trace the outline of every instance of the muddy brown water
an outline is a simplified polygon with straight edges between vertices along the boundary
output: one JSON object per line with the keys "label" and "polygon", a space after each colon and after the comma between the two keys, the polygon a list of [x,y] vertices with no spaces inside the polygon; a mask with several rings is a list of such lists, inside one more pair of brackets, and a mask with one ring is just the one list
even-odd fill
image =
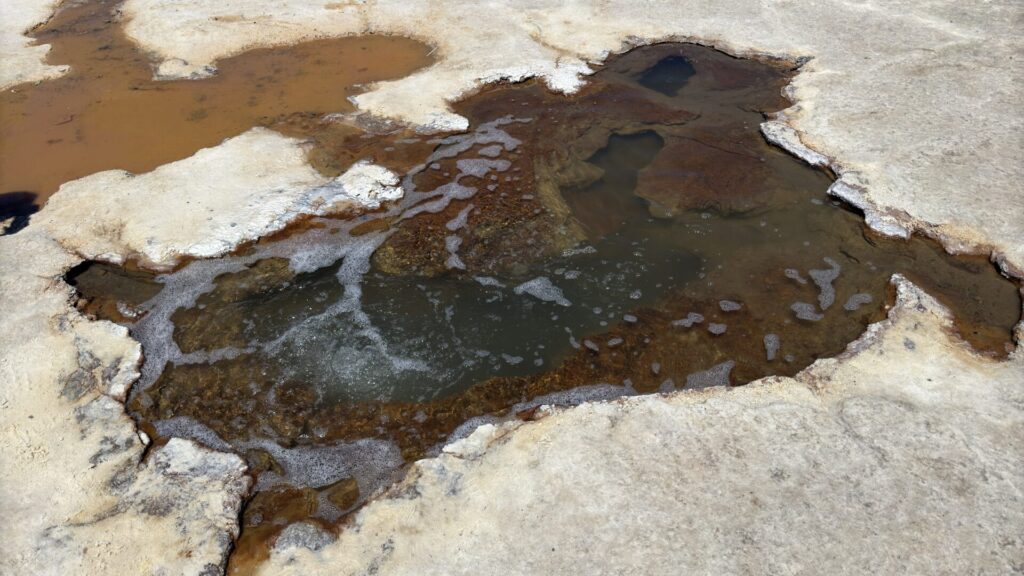
{"label": "muddy brown water", "polygon": [[[347,98],[358,91],[360,85],[401,77],[430,64],[429,47],[402,37],[374,36],[318,40],[284,48],[254,50],[217,62],[217,75],[200,80],[154,81],[152,63],[124,34],[118,13],[119,1],[99,0],[81,3],[68,3],[47,23],[32,33],[38,42],[51,44],[48,63],[70,65],[70,72],[62,78],[31,84],[25,84],[0,92],[0,194],[33,192],[41,204],[64,183],[102,170],[121,169],[137,174],[183,158],[255,126],[266,126],[293,136],[309,136],[311,121],[328,113],[345,113],[354,110]],[[358,135],[356,130],[335,125],[335,132],[349,136]],[[335,173],[351,162],[351,157],[336,158]]]}
{"label": "muddy brown water", "polygon": [[[819,358],[835,355],[886,312],[891,274],[903,273],[947,303],[955,313],[959,332],[978,350],[995,357],[1006,355],[1021,308],[1019,289],[984,258],[952,257],[925,239],[903,241],[879,237],[864,226],[862,217],[824,194],[832,178],[767,144],[757,131],[764,113],[787,106],[780,91],[794,72],[783,63],[741,60],[698,46],[665,44],[635,50],[611,60],[579,95],[555,96],[535,82],[492,87],[456,105],[473,126],[467,133],[426,139],[399,132],[363,139],[405,161],[405,198],[379,212],[344,220],[315,219],[286,237],[258,243],[224,259],[197,262],[161,276],[104,265],[86,265],[72,274],[84,311],[126,323],[143,345],[147,361],[128,405],[144,429],[159,440],[176,434],[244,455],[257,477],[257,493],[246,509],[231,571],[243,574],[262,558],[284,525],[301,520],[331,528],[399,473],[403,464],[430,454],[479,423],[510,417],[530,418],[536,406],[659,391],[742,384],[770,374],[792,375]],[[343,149],[324,146],[324,162]]]}

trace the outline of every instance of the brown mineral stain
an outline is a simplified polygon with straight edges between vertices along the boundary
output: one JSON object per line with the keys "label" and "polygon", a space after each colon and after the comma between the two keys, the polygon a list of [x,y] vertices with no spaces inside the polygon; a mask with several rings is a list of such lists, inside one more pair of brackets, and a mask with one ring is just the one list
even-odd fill
{"label": "brown mineral stain", "polygon": [[[0,193],[31,192],[38,195],[40,204],[66,182],[103,170],[122,169],[136,174],[182,158],[257,126],[266,126],[293,136],[305,136],[329,123],[320,120],[325,114],[350,112],[354,108],[346,99],[359,91],[359,85],[401,77],[430,64],[427,45],[402,37],[374,36],[316,40],[294,46],[250,51],[218,62],[216,76],[197,80],[154,81],[152,62],[123,34],[116,0],[101,0],[69,5],[33,33],[38,42],[52,45],[47,62],[70,65],[70,72],[62,78],[18,86],[0,93]],[[335,132],[356,133],[356,129],[335,128]]]}

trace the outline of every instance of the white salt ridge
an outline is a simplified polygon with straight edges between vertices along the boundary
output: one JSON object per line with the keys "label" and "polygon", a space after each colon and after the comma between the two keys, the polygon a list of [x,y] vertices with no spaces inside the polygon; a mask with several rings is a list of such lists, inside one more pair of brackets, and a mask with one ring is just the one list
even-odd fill
{"label": "white salt ridge", "polygon": [[[191,156],[144,173],[131,174],[121,170],[104,171],[67,183],[50,200],[37,222],[47,226],[74,215],[82,224],[71,239],[75,250],[87,258],[120,263],[128,256],[136,256],[144,263],[159,269],[170,269],[185,257],[212,258],[227,254],[241,244],[281,230],[300,216],[334,213],[343,209],[378,208],[381,202],[402,197],[397,175],[386,169],[361,160],[337,178],[326,178],[309,165],[301,141],[256,127],[217,146],[200,150]],[[174,213],[176,217],[143,224],[124,215]],[[118,229],[118,234],[110,235],[108,229]],[[88,206],[88,214],[83,214],[83,206]],[[189,210],[178,210],[188,204]]]}
{"label": "white salt ridge", "polygon": [[835,302],[835,291],[832,283],[838,277],[841,270],[841,266],[831,258],[825,257],[823,260],[831,267],[828,269],[814,269],[807,271],[819,289],[819,305],[822,310],[827,310]]}
{"label": "white salt ridge", "polygon": [[687,376],[686,388],[704,388],[718,386],[728,386],[730,383],[730,375],[731,371],[736,364],[734,360],[729,360],[704,371],[693,373]]}
{"label": "white salt ridge", "polygon": [[566,299],[561,289],[554,285],[547,276],[541,276],[516,286],[513,291],[517,294],[527,294],[546,302],[553,302],[559,305],[567,307],[572,305],[570,301]]}

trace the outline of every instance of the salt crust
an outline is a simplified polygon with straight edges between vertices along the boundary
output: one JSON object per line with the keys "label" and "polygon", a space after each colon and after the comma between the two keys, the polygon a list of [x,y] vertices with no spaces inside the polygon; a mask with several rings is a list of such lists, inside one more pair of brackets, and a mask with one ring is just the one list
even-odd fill
{"label": "salt crust", "polygon": [[[562,507],[566,530],[544,530],[562,549],[584,549],[572,527],[601,525],[586,512],[598,510],[620,543],[634,520],[647,522],[672,502],[683,502],[675,518],[768,517],[772,532],[706,530],[691,534],[708,545],[662,547],[678,554],[650,554],[665,533],[644,528],[646,571],[657,574],[658,562],[699,567],[777,566],[782,571],[841,562],[835,569],[906,569],[927,574],[929,566],[911,565],[920,558],[932,564],[1004,572],[1021,553],[1019,492],[1003,488],[1021,484],[1021,351],[993,364],[974,355],[948,336],[949,318],[942,308],[904,282],[890,320],[871,327],[842,357],[817,363],[795,379],[770,379],[727,394],[710,392],[587,405],[521,428],[506,423],[472,441],[491,446],[480,457],[473,491],[446,489],[467,501],[433,507],[436,481],[454,455],[422,463],[425,493],[413,501],[419,511],[403,520],[394,500],[381,500],[360,514],[360,528],[292,567],[368,565],[389,522],[414,528],[388,550],[386,571],[397,572],[414,550],[437,550],[466,518],[483,519],[478,499],[502,503],[491,525],[525,547],[543,510]],[[448,111],[447,102],[488,81],[540,76],[556,90],[577,90],[589,65],[628,44],[697,37],[732,52],[810,56],[789,92],[798,102],[763,132],[812,164],[826,159],[841,177],[831,191],[863,209],[870,225],[893,235],[920,229],[956,250],[988,249],[1013,274],[1024,270],[1024,205],[1012,200],[1022,166],[1012,157],[1020,147],[1020,74],[1011,67],[1022,51],[1013,28],[1021,7],[1011,2],[948,6],[914,2],[735,3],[728,8],[678,1],[663,6],[575,2],[482,10],[473,4],[128,0],[129,34],[154,53],[164,55],[158,76],[200,76],[214,72],[215,59],[260,45],[370,30],[409,34],[436,42],[441,63],[406,79],[374,86],[356,105],[380,116],[392,116],[429,129],[460,128],[465,121]],[[119,327],[86,320],[69,307],[70,290],[60,278],[82,255],[115,260],[140,255],[155,267],[183,257],[213,255],[236,239],[268,232],[293,213],[324,207],[323,187],[298,163],[284,171],[298,178],[283,185],[299,199],[254,215],[246,205],[152,208],[120,218],[108,208],[93,210],[87,203],[46,209],[28,229],[0,240],[0,316],[13,328],[0,335],[0,513],[19,522],[4,524],[0,567],[15,574],[128,571],[199,573],[222,565],[248,482],[236,457],[207,451],[183,439],[156,449],[139,465],[144,446],[120,404],[127,386],[135,379],[140,350]],[[0,86],[61,73],[41,62],[47,46],[30,47],[22,32],[46,18],[54,2],[13,0],[2,5]],[[597,464],[616,458],[641,458],[631,470],[675,481],[687,470],[698,475],[684,492],[703,495],[701,502],[630,489],[592,498],[618,482]],[[784,465],[763,470],[783,487],[752,481],[733,459],[703,467],[678,462],[680,446],[742,446]],[[521,470],[516,454],[548,466],[594,458],[570,488],[541,471],[508,484],[508,469]],[[640,559],[566,554],[545,561],[545,569],[587,570]],[[479,571],[502,552],[488,556],[486,547],[468,545],[451,555],[445,571],[457,573],[463,560]],[[98,176],[91,185],[131,190],[125,173]],[[843,555],[815,558],[832,539],[846,542]],[[784,481],[798,474],[806,502],[786,491]],[[861,508],[886,512],[866,518],[841,503],[866,499]],[[877,534],[888,549],[926,551],[913,557],[879,553]],[[518,553],[501,566],[513,572],[535,554]],[[769,534],[791,535],[799,551],[780,546]],[[589,478],[593,487],[584,503],[571,495]],[[686,433],[680,442],[645,443],[671,432]],[[751,486],[770,486],[753,498],[735,498]],[[180,231],[161,229],[161,221],[186,219]],[[686,555],[686,551],[738,550],[732,555]],[[723,418],[721,426],[686,424],[700,418]],[[435,548],[407,544],[423,538],[427,526]],[[172,251],[153,249],[166,239],[181,241]],[[659,446],[673,445],[662,461],[651,452]],[[431,564],[417,558],[418,573],[432,573]],[[618,432],[601,428],[605,422],[623,422]],[[736,506],[756,506],[749,514],[735,514]],[[507,540],[472,533],[484,543]],[[771,558],[758,553],[771,540]]]}

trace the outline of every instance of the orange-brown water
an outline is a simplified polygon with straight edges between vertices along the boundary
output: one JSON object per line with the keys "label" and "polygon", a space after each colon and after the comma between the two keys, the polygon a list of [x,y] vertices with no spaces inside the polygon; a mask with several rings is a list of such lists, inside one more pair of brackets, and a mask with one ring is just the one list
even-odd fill
{"label": "orange-brown water", "polygon": [[72,66],[65,77],[34,84],[23,84],[0,93],[0,193],[33,192],[41,203],[64,183],[109,168],[139,173],[190,155],[255,126],[269,126],[293,135],[306,135],[303,127],[291,121],[296,114],[307,116],[354,110],[347,100],[363,84],[401,77],[430,63],[427,45],[401,37],[373,36],[318,40],[291,47],[256,50],[219,62],[216,76],[199,80],[153,81],[151,61],[127,39],[115,15],[119,1],[98,0],[60,10],[52,20],[33,33],[39,42],[52,45],[48,62]]}

